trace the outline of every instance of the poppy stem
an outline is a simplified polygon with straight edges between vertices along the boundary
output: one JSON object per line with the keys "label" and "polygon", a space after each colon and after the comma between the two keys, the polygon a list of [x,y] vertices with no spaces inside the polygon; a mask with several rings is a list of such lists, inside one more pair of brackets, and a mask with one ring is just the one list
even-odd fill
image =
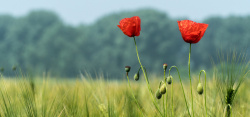
{"label": "poppy stem", "polygon": [[[181,84],[184,97],[186,105],[187,110],[190,117],[191,117],[191,115],[189,111],[189,107],[188,106],[187,101],[184,90],[183,86],[180,75],[178,68],[175,66],[171,66],[169,70],[169,75],[170,77],[170,72],[172,68],[176,68],[176,69],[178,73],[179,79]],[[172,104],[172,109],[173,109],[173,105]],[[173,101],[173,96],[172,99]],[[173,79],[171,80],[173,81]],[[173,84],[173,82],[171,83]],[[173,110],[172,110],[172,111],[173,111]]]}
{"label": "poppy stem", "polygon": [[162,117],[163,115],[160,110],[159,107],[158,107],[154,97],[151,89],[150,86],[148,79],[148,78],[144,69],[144,68],[141,63],[139,56],[136,42],[135,37],[132,38],[134,38],[134,42],[135,44],[136,50],[138,61],[140,65],[144,75],[144,77],[146,81],[148,88],[149,91],[151,95],[151,98],[153,102],[155,107],[160,114]]}
{"label": "poppy stem", "polygon": [[174,117],[174,113],[173,104],[173,80],[172,78],[171,89],[171,96],[172,108],[172,117]]}
{"label": "poppy stem", "polygon": [[[163,100],[162,98],[163,102],[163,106],[161,107],[163,107],[163,111],[164,117],[166,116],[165,113],[165,109],[164,98],[165,96],[163,94]],[[166,91],[166,93],[167,93],[167,92]],[[167,104],[167,103],[166,102],[166,104]]]}
{"label": "poppy stem", "polygon": [[206,99],[206,89],[207,91],[206,86],[206,74],[205,70],[201,70],[199,76],[199,84],[200,82],[200,76],[202,72],[204,73],[205,77],[205,88],[204,86],[205,94],[205,105],[206,117],[207,117],[207,112]]}
{"label": "poppy stem", "polygon": [[127,78],[130,90],[135,102],[136,102],[137,105],[143,116],[144,117],[145,117],[144,113],[143,113],[142,109],[139,104],[135,97],[134,93],[133,93],[129,79],[128,75],[127,74]]}
{"label": "poppy stem", "polygon": [[189,55],[189,59],[188,64],[189,70],[189,74],[190,86],[191,92],[192,106],[192,111],[193,117],[194,117],[193,104],[193,99],[192,88],[192,84],[190,72],[190,63],[191,49],[191,44],[190,42]]}
{"label": "poppy stem", "polygon": [[[164,95],[163,98],[163,105],[164,113],[164,117],[167,115],[167,90],[166,92],[166,104],[164,106]],[[164,83],[166,83],[166,79],[165,74],[166,74],[166,70],[164,68]]]}

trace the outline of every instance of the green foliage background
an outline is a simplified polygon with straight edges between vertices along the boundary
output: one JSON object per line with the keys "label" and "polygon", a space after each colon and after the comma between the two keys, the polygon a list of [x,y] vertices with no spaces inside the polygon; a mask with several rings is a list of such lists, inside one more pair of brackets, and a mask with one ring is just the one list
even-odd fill
{"label": "green foliage background", "polygon": [[[117,26],[120,20],[126,17],[139,16],[141,19],[141,35],[136,37],[142,62],[150,73],[160,73],[162,70],[162,64],[166,63],[170,65],[187,66],[188,50],[189,45],[183,41],[178,28],[177,20],[187,19],[182,17],[178,19],[170,18],[166,13],[150,9],[142,9],[136,11],[115,13],[104,16],[92,24],[73,26],[66,24],[54,13],[49,11],[34,11],[23,17],[14,17],[7,15],[0,15],[0,66],[5,68],[5,75],[14,75],[10,68],[15,65],[25,71],[33,74],[40,75],[44,72],[50,72],[52,76],[71,77],[75,77],[81,72],[86,71],[92,74],[103,72],[105,76],[112,77],[121,77],[124,73],[124,66],[128,65],[132,66],[132,71],[136,71],[139,67],[136,55],[133,39],[126,36],[122,32]],[[250,53],[250,16],[241,17],[231,16],[226,18],[216,17],[211,17],[201,22],[210,24],[202,40],[197,44],[193,44],[192,48],[191,65],[192,69],[204,68],[211,69],[211,63],[210,58],[217,58],[217,51],[227,52],[232,48],[246,53]]]}

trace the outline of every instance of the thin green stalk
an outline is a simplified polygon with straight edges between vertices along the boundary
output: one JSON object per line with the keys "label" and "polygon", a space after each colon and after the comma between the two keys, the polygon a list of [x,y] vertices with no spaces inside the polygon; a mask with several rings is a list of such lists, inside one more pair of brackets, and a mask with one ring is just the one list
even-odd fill
{"label": "thin green stalk", "polygon": [[151,89],[150,86],[147,76],[144,70],[144,68],[141,63],[139,56],[136,42],[135,37],[132,38],[134,38],[134,42],[135,44],[136,50],[138,61],[140,65],[144,75],[145,79],[147,83],[148,89],[151,95],[151,98],[154,104],[154,105],[159,113],[160,113],[162,117],[163,115],[160,110],[159,107],[158,107],[154,97]]}
{"label": "thin green stalk", "polygon": [[232,109],[230,104],[226,105],[224,112],[224,113],[223,117],[232,117],[232,114],[231,109]]}
{"label": "thin green stalk", "polygon": [[[163,109],[164,113],[163,111],[164,117],[166,116],[165,109],[164,98],[164,94],[163,96]],[[166,80],[165,76],[166,70],[164,68],[164,82],[166,85]],[[166,108],[167,106],[167,94],[166,95]],[[167,91],[165,92],[167,93]]]}
{"label": "thin green stalk", "polygon": [[190,63],[191,49],[191,44],[190,42],[189,55],[189,59],[188,63],[189,71],[189,76],[190,84],[191,92],[192,106],[192,111],[193,117],[194,117],[193,104],[193,99],[192,88],[192,84],[190,72]]}
{"label": "thin green stalk", "polygon": [[188,107],[186,98],[183,86],[180,76],[180,74],[178,68],[175,66],[171,66],[171,68],[169,70],[169,75],[170,77],[170,72],[173,67],[177,69],[178,74],[179,78],[181,84],[184,97],[187,110],[190,117],[191,117],[191,115],[189,111],[189,107]]}
{"label": "thin green stalk", "polygon": [[163,102],[163,111],[164,117],[165,117],[165,108],[164,104],[165,106],[164,101],[164,94],[163,96],[163,100],[162,98]]}
{"label": "thin green stalk", "polygon": [[168,112],[167,105],[167,98],[168,96],[166,91],[166,105],[165,103],[166,107],[166,116]]}
{"label": "thin green stalk", "polygon": [[206,74],[205,70],[201,70],[199,76],[199,84],[200,82],[200,76],[202,72],[204,73],[205,77],[205,85],[204,89],[205,91],[204,90],[205,94],[205,105],[206,117],[207,117],[207,112],[206,99],[206,89],[207,91],[206,86]]}
{"label": "thin green stalk", "polygon": [[171,89],[171,98],[172,110],[172,117],[174,116],[173,101],[173,80],[172,78]]}
{"label": "thin green stalk", "polygon": [[138,102],[135,97],[130,84],[128,75],[127,74],[127,78],[130,90],[133,97],[137,105],[143,116],[144,117],[144,114]]}
{"label": "thin green stalk", "polygon": [[3,94],[1,90],[0,90],[2,98],[4,98],[1,100],[3,100],[6,113],[5,111],[4,113],[5,117],[6,115],[9,116],[10,116],[10,114],[9,109],[6,102],[7,102],[5,99]]}
{"label": "thin green stalk", "polygon": [[230,116],[232,117],[232,107],[230,105]]}
{"label": "thin green stalk", "polygon": [[[164,117],[167,115],[167,90],[166,92],[166,104],[164,106],[164,94],[163,97],[163,107],[164,113]],[[166,79],[165,74],[166,74],[166,70],[164,68],[164,83],[166,83]]]}

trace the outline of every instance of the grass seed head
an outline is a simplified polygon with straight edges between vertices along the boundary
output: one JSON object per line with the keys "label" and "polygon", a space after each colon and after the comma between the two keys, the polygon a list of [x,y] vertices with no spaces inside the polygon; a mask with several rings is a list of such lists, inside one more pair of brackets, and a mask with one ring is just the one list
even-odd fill
{"label": "grass seed head", "polygon": [[233,88],[229,88],[227,91],[227,93],[225,98],[226,104],[228,104],[232,105],[233,100],[234,98],[235,90]]}

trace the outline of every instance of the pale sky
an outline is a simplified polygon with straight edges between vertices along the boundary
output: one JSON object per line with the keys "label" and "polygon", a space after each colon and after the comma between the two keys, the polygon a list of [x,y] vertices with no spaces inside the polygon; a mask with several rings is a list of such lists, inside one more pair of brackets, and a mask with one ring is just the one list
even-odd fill
{"label": "pale sky", "polygon": [[118,13],[122,11],[131,11],[142,8],[153,8],[158,10],[167,14],[173,18],[182,17],[186,17],[192,20],[201,21],[206,18],[210,16],[221,16],[226,17],[230,15],[243,16],[250,15],[250,0],[3,0],[0,5],[0,14],[10,14],[14,16],[21,16],[25,15],[31,11],[31,10],[35,10],[44,9],[52,11],[58,14],[65,23],[77,25],[81,23],[86,24],[93,23],[99,18],[107,14],[114,13]]}

